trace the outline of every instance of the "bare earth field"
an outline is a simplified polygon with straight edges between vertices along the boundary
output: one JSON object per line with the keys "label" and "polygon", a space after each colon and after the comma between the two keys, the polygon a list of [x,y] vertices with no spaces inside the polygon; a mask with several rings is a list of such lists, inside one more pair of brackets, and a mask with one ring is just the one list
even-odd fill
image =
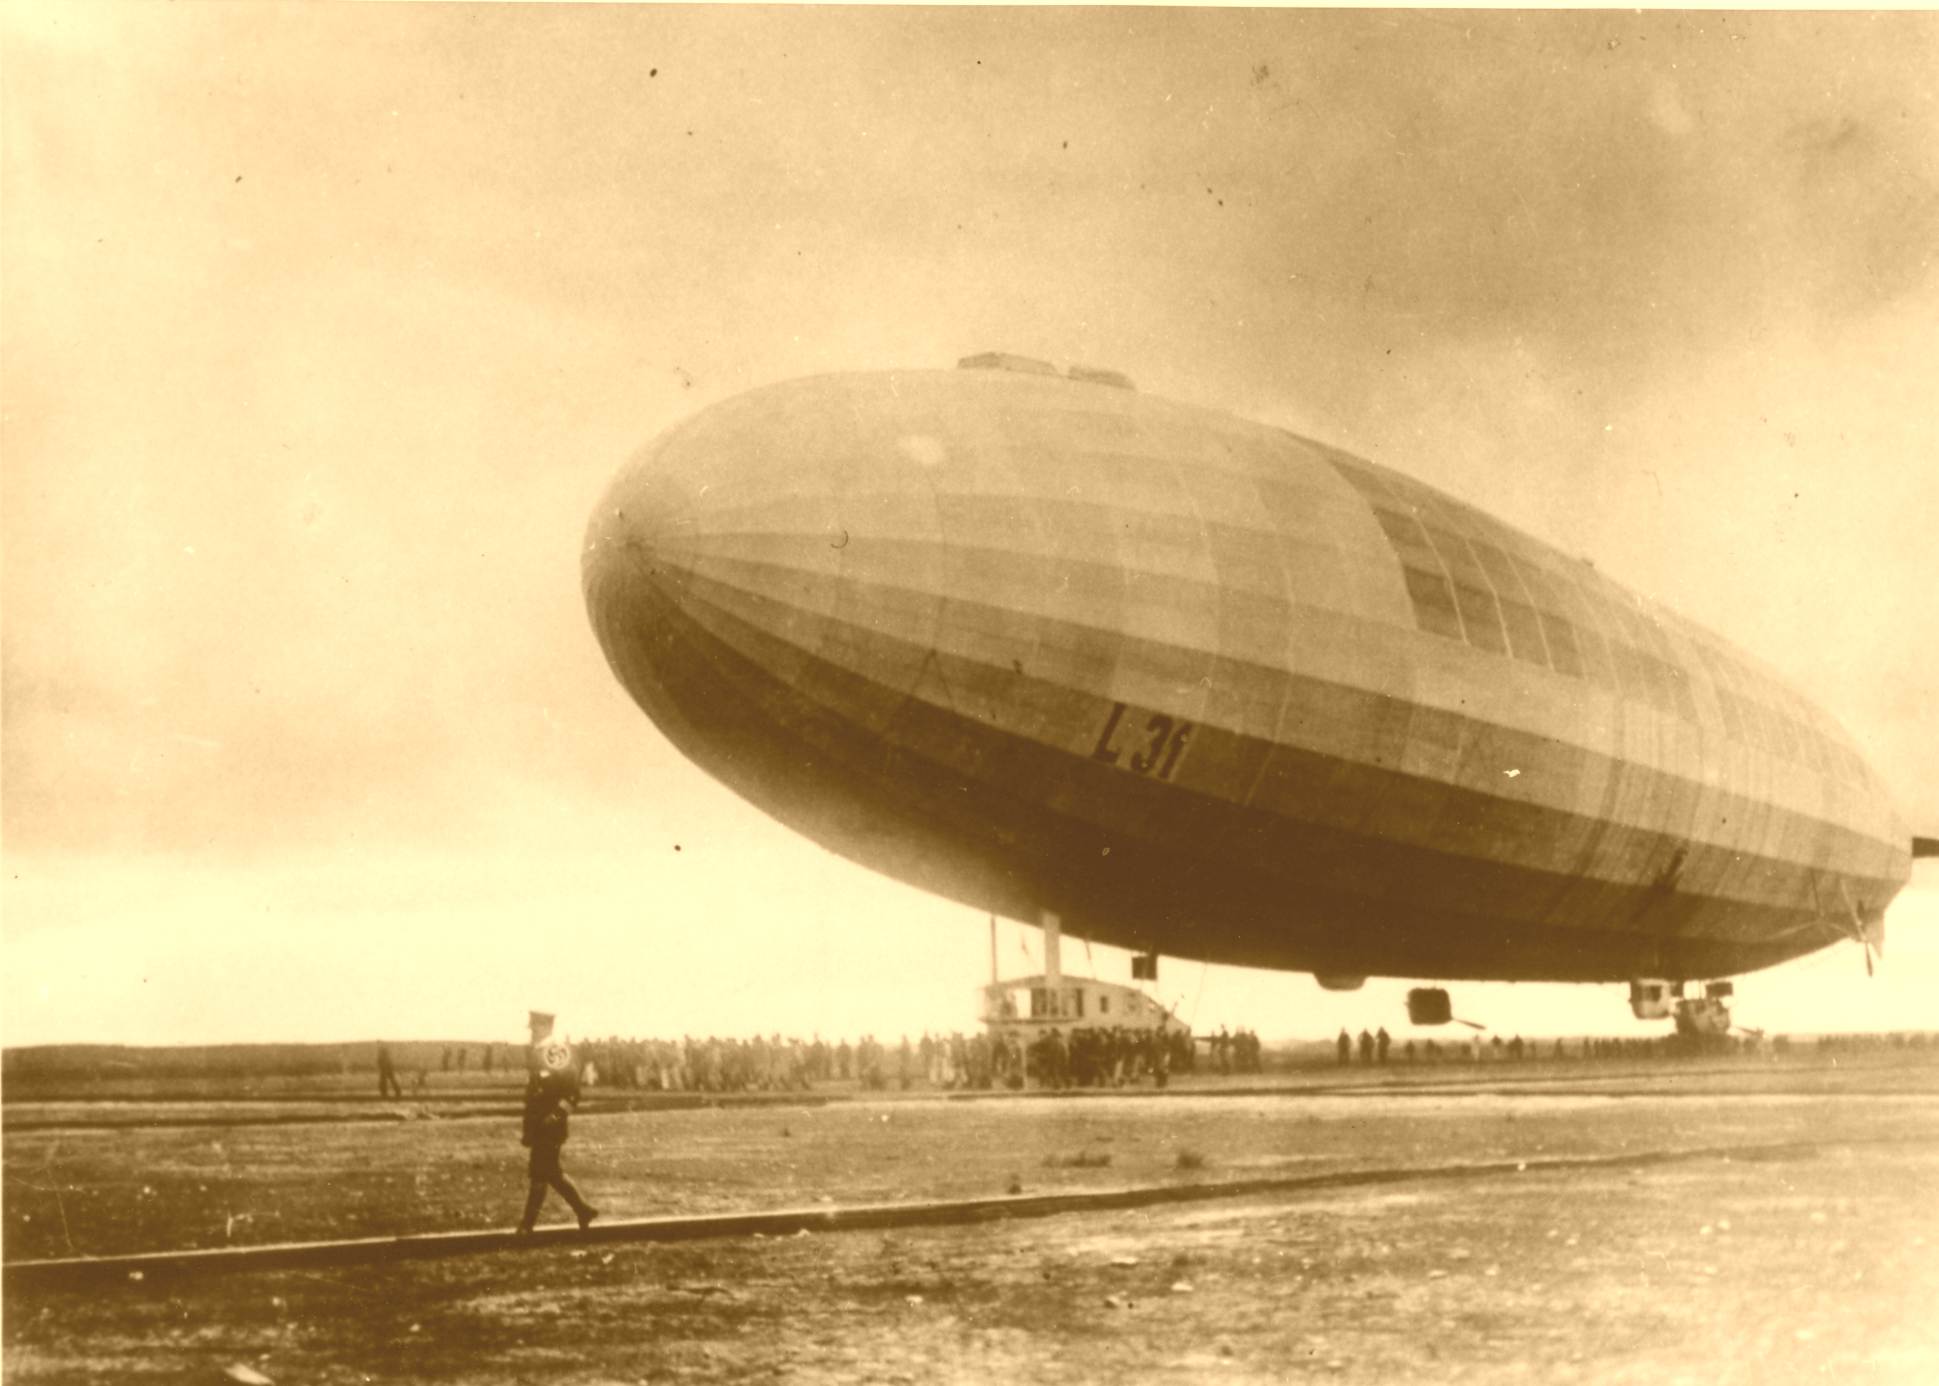
{"label": "bare earth field", "polygon": [[[566,1151],[568,1168],[609,1217],[963,1197],[1501,1161],[1686,1152],[1672,1163],[1465,1176],[963,1227],[525,1251],[322,1271],[251,1272],[8,1296],[4,1331],[6,1380],[203,1379],[243,1362],[276,1381],[983,1381],[1018,1376],[1065,1381],[1477,1380],[1711,1382],[1939,1381],[1939,1067],[1883,1062],[1639,1068],[1625,1073],[1453,1074],[1430,1083],[1341,1075],[1314,1091],[1244,1091],[951,1101],[931,1096],[581,1117]],[[90,1127],[83,1117],[16,1134],[11,1102],[5,1153],[6,1259],[506,1226],[521,1202],[522,1154],[509,1118],[426,1117],[378,1124]]]}

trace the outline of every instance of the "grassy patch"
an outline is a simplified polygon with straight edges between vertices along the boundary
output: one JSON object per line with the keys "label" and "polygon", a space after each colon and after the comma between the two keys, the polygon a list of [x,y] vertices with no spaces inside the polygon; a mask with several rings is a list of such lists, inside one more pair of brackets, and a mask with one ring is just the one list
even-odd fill
{"label": "grassy patch", "polygon": [[1109,1151],[1079,1151],[1073,1154],[1062,1154],[1052,1153],[1045,1156],[1042,1163],[1047,1168],[1101,1168],[1111,1166],[1113,1156]]}

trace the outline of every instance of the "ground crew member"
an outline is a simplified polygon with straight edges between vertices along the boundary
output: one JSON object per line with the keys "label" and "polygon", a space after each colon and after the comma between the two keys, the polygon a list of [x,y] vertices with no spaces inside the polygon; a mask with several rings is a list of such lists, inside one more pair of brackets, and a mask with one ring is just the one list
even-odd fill
{"label": "ground crew member", "polygon": [[380,1041],[378,1045],[377,1056],[380,1098],[395,1096],[400,1099],[405,1095],[396,1075],[393,1056],[387,1043]]}
{"label": "ground crew member", "polygon": [[1070,1086],[1070,1072],[1069,1049],[1059,1030],[1052,1026],[1045,1039],[1045,1055],[1048,1072],[1048,1086],[1060,1092]]}
{"label": "ground crew member", "polygon": [[549,1188],[556,1189],[572,1209],[582,1230],[589,1226],[599,1211],[587,1202],[562,1170],[560,1155],[568,1133],[568,1103],[576,1105],[579,1094],[570,1048],[552,1040],[553,1015],[532,1011],[529,1022],[532,1036],[522,1127],[522,1143],[530,1149],[528,1197],[518,1229],[520,1234],[531,1234]]}
{"label": "ground crew member", "polygon": [[1337,1039],[1338,1066],[1347,1067],[1350,1063],[1353,1047],[1353,1042],[1346,1029],[1342,1028]]}

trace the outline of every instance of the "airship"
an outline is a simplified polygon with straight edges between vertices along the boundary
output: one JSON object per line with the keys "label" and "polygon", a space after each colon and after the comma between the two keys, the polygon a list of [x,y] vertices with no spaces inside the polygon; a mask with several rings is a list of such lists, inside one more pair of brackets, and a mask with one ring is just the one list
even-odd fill
{"label": "airship", "polygon": [[[1312,973],[1332,988],[1382,978],[1628,983],[1637,1015],[1716,1013],[1734,978],[1849,938],[1877,948],[1887,906],[1908,879],[1915,843],[1848,733],[1754,657],[1554,547],[1410,476],[1280,428],[1139,392],[1122,374],[990,353],[948,369],[832,374],[761,387],[700,410],[627,460],[595,507],[581,554],[584,592],[595,635],[622,686],[681,753],[765,812],[846,859],[993,916],[1042,922],[1140,954]],[[1446,1019],[1447,991],[1430,986],[1409,997],[1417,1022]]]}

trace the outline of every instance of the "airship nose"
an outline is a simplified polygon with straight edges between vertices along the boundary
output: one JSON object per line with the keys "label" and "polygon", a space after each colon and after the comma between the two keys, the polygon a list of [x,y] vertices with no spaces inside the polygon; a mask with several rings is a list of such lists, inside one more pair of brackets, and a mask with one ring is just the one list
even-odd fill
{"label": "airship nose", "polygon": [[772,720],[770,710],[746,702],[812,647],[826,592],[840,575],[842,458],[854,450],[855,413],[823,390],[771,387],[711,406],[648,445],[622,468],[594,510],[582,555],[582,575],[589,616],[610,664],[627,690],[678,747],[704,764],[734,754],[753,724]]}
{"label": "airship nose", "polygon": [[615,587],[630,592],[640,584],[666,580],[681,569],[670,561],[683,550],[683,540],[694,535],[697,506],[705,485],[676,444],[677,433],[660,438],[629,460],[612,482],[591,516],[582,557],[582,573],[589,602],[612,594]]}
{"label": "airship nose", "polygon": [[635,456],[612,482],[591,518],[582,555],[582,577],[589,614],[600,644],[622,684],[659,723],[670,713],[663,673],[677,666],[670,657],[679,633],[684,567],[679,561],[682,538],[694,530],[694,494],[691,483],[663,464],[669,440],[664,438]]}

